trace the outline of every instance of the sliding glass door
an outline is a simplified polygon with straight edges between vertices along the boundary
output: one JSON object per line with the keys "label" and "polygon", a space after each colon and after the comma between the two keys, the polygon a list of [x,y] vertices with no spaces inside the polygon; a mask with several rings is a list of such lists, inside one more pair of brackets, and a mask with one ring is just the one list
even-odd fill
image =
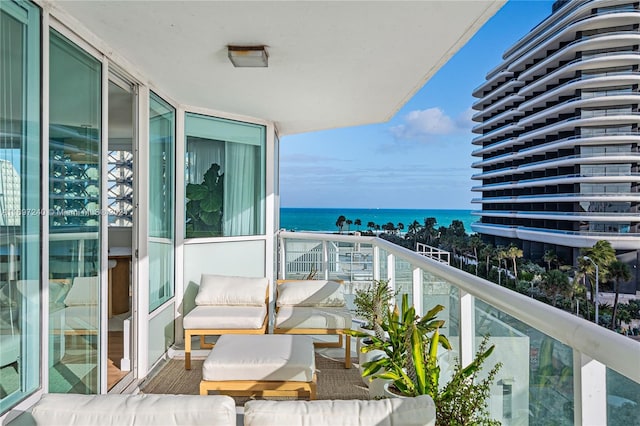
{"label": "sliding glass door", "polygon": [[0,4],[0,415],[38,388],[40,384],[40,241],[42,210],[40,200],[40,9],[33,4],[20,1],[2,0]]}
{"label": "sliding glass door", "polygon": [[49,174],[49,206],[50,214],[49,275],[50,301],[49,308],[50,328],[49,391],[61,393],[98,393],[100,389],[100,282],[101,256],[99,232],[103,209],[101,202],[101,74],[101,63],[55,31],[50,32]]}

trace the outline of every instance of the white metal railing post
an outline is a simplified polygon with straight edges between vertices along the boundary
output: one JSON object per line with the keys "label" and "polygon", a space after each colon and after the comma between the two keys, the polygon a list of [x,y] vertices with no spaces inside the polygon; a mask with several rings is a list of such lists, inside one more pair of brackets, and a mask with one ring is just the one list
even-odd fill
{"label": "white metal railing post", "polygon": [[389,282],[389,284],[392,290],[397,290],[396,286],[395,277],[395,257],[393,254],[389,253],[387,255],[387,278]]}
{"label": "white metal railing post", "polygon": [[373,248],[372,261],[373,275],[373,279],[377,281],[380,280],[380,251],[379,247],[374,245]]}
{"label": "white metal railing post", "polygon": [[423,306],[423,288],[422,271],[419,267],[414,267],[412,274],[413,296],[413,305],[415,308],[417,314],[422,316],[425,312]]}
{"label": "white metal railing post", "polygon": [[285,240],[280,234],[278,238],[279,243],[280,259],[280,278],[282,279],[286,279],[286,267],[287,261],[286,257]]}
{"label": "white metal railing post", "polygon": [[475,321],[474,310],[475,312],[475,304],[474,297],[470,294],[460,289],[460,322],[459,320],[460,328],[459,344],[460,346],[460,360],[462,365],[467,365],[473,360],[474,354]]}
{"label": "white metal railing post", "polygon": [[574,425],[607,425],[607,399],[606,376],[606,366],[574,349],[573,354],[574,394]]}
{"label": "white metal railing post", "polygon": [[[328,243],[325,239],[322,242],[322,264],[324,279],[327,280],[329,279],[329,256]],[[336,262],[336,267],[338,270],[339,266],[338,263],[337,265],[339,259],[337,259]]]}

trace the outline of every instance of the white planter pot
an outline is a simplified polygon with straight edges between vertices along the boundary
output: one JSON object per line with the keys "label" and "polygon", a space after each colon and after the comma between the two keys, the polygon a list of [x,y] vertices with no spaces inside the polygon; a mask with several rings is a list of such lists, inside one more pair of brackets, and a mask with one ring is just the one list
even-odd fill
{"label": "white planter pot", "polygon": [[407,398],[406,396],[395,393],[390,391],[388,387],[392,384],[389,380],[389,382],[386,382],[383,386],[383,393],[385,397],[392,398]]}

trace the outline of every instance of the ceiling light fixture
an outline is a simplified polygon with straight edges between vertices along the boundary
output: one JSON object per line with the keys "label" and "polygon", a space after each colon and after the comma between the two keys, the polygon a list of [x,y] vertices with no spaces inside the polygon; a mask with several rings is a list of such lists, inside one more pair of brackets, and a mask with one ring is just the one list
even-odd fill
{"label": "ceiling light fixture", "polygon": [[264,45],[250,46],[234,46],[228,45],[228,56],[234,67],[268,67],[268,54]]}

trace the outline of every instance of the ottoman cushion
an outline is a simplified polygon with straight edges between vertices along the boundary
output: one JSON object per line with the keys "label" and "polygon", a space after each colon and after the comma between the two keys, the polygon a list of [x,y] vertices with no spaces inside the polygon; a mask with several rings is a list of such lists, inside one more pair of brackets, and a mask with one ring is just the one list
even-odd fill
{"label": "ottoman cushion", "polygon": [[183,327],[190,330],[205,329],[260,329],[263,325],[267,313],[267,309],[265,305],[261,306],[206,306],[202,305],[195,308],[184,317],[183,322]]}
{"label": "ottoman cushion", "polygon": [[312,338],[308,336],[280,335],[222,335],[203,364],[203,381],[289,381],[312,382],[315,371],[315,357]]}
{"label": "ottoman cushion", "polygon": [[305,307],[283,306],[277,311],[275,322],[275,327],[285,329],[293,328],[320,329],[346,329],[351,327],[351,314],[347,309],[326,307],[321,308]]}

